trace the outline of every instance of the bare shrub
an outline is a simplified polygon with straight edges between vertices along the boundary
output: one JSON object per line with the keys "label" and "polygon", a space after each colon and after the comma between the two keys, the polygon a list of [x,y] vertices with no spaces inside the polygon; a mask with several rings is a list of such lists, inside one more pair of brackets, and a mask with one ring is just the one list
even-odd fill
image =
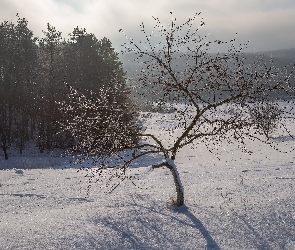
{"label": "bare shrub", "polygon": [[252,108],[250,110],[250,116],[253,121],[257,126],[257,128],[261,130],[264,134],[268,140],[273,132],[277,129],[279,125],[282,118],[282,115],[283,111],[279,108],[277,104],[268,102],[269,103],[263,103],[256,105]]}

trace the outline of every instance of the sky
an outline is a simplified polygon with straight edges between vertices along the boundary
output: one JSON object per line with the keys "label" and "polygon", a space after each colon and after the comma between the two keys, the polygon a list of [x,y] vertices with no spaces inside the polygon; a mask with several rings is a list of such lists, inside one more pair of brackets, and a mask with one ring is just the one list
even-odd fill
{"label": "sky", "polygon": [[152,16],[157,17],[164,23],[168,23],[172,20],[169,11],[173,11],[173,16],[180,22],[186,21],[189,17],[193,17],[196,12],[202,12],[197,22],[203,17],[205,24],[202,32],[209,35],[210,39],[230,40],[237,35],[237,40],[242,43],[250,41],[247,50],[252,52],[282,49],[295,48],[295,0],[180,0],[91,0],[0,0],[0,23],[5,20],[16,22],[16,14],[27,19],[29,28],[33,31],[35,36],[42,37],[42,30],[46,29],[46,24],[50,23],[67,38],[69,33],[73,31],[74,27],[86,28],[87,32],[92,33],[99,39],[106,37],[110,39],[116,50],[121,50],[120,45],[126,41],[125,36],[118,30],[122,29],[128,37],[136,38],[141,34],[139,24],[143,21],[148,30],[154,23]]}

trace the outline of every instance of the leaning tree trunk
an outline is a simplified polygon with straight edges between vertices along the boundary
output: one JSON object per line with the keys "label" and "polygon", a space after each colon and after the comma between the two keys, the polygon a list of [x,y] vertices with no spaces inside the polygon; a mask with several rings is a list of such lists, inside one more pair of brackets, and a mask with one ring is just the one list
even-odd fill
{"label": "leaning tree trunk", "polygon": [[172,173],[176,189],[177,196],[176,203],[177,206],[181,206],[184,205],[184,189],[181,182],[177,168],[173,160],[168,158],[167,160],[166,158],[166,165]]}
{"label": "leaning tree trunk", "polygon": [[177,168],[173,160],[169,158],[166,158],[166,161],[161,163],[157,165],[153,165],[152,168],[157,168],[165,166],[166,167],[170,170],[173,176],[174,182],[176,189],[177,198],[176,201],[176,205],[180,207],[180,206],[184,205],[184,189],[181,182]]}

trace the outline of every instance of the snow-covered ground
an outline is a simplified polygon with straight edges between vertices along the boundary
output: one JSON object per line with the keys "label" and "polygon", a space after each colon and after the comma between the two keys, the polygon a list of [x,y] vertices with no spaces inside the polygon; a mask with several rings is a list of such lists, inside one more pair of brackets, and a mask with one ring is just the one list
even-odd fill
{"label": "snow-covered ground", "polygon": [[[0,168],[10,167],[6,170],[0,170],[0,249],[210,249],[295,249],[295,152],[281,153],[259,142],[248,141],[248,150],[254,152],[250,155],[241,152],[236,145],[227,145],[226,142],[216,145],[220,160],[201,143],[194,151],[188,147],[180,152],[176,161],[185,190],[185,206],[179,209],[169,209],[169,199],[175,196],[174,184],[169,170],[144,167],[151,164],[155,159],[145,158],[144,162],[131,170],[130,174],[139,177],[134,183],[142,188],[135,187],[130,181],[126,181],[110,194],[107,188],[98,184],[93,186],[89,195],[86,194],[88,184],[82,173],[71,167],[69,158],[45,157],[21,157],[13,156],[7,161],[0,159]],[[274,138],[281,150],[289,151],[295,146],[295,142],[290,136]],[[161,135],[164,117],[172,114],[158,114],[148,119],[155,124],[152,131]],[[295,133],[295,124],[289,123],[290,130]]]}

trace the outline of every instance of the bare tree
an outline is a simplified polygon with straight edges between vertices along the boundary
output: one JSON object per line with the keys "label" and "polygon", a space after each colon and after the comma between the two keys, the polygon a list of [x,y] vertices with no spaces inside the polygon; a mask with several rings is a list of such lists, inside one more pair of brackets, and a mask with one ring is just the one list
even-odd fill
{"label": "bare tree", "polygon": [[258,105],[256,105],[252,108],[250,110],[250,115],[252,119],[263,132],[267,139],[270,139],[271,134],[278,128],[281,122],[282,116],[282,111],[278,105],[279,104],[273,103],[268,103],[262,103]]}
{"label": "bare tree", "polygon": [[[250,60],[243,52],[247,44],[236,45],[236,39],[224,42],[219,40],[209,41],[207,35],[201,36],[204,24],[203,18],[195,28],[195,22],[201,13],[197,13],[194,17],[181,24],[176,24],[176,18],[172,17],[171,23],[167,25],[162,24],[158,18],[154,18],[155,24],[150,35],[142,22],[140,26],[144,39],[137,42],[122,31],[127,40],[123,45],[123,53],[133,53],[134,60],[141,69],[133,80],[141,94],[157,102],[158,107],[164,107],[175,110],[173,114],[173,119],[181,134],[174,134],[174,128],[166,127],[166,138],[159,137],[145,129],[137,134],[142,138],[136,145],[123,148],[111,149],[112,157],[118,157],[119,161],[110,161],[109,157],[103,158],[98,155],[100,165],[93,169],[86,169],[90,184],[100,179],[106,167],[112,167],[113,173],[109,180],[117,178],[118,182],[112,186],[111,190],[115,189],[123,180],[132,178],[126,175],[127,168],[132,166],[133,162],[147,155],[154,154],[162,154],[163,160],[151,168],[167,167],[171,172],[174,179],[177,196],[174,204],[181,207],[184,203],[184,191],[177,168],[174,162],[180,150],[187,146],[195,147],[201,142],[206,143],[211,140],[226,140],[230,142],[237,143],[245,150],[245,139],[247,138],[259,140],[274,146],[268,141],[260,127],[251,118],[250,111],[255,105],[278,98],[292,100],[294,93],[294,87],[291,83],[294,65],[288,65],[281,69],[276,68],[274,60],[265,62],[264,58],[256,56],[254,60]],[[209,53],[211,47],[224,51],[215,54]],[[167,135],[171,139],[167,142]]]}

